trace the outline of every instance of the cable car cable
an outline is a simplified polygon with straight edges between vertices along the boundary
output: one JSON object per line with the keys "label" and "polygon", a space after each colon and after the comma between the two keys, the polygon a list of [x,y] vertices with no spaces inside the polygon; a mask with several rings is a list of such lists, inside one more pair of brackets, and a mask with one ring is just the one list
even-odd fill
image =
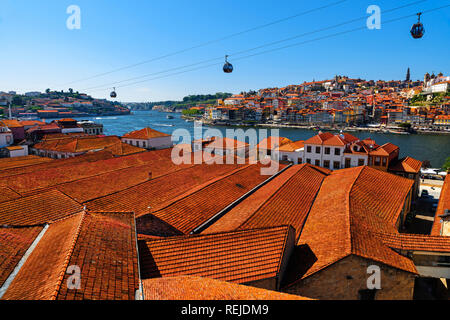
{"label": "cable car cable", "polygon": [[128,69],[162,59],[183,53],[185,52],[203,47],[238,36],[247,33],[254,31],[289,20],[311,13],[337,5],[349,0],[340,0],[335,2],[305,11],[283,18],[261,25],[257,26],[238,32],[216,39],[212,40],[190,47],[183,49],[164,55],[147,60],[132,64],[122,67],[106,72],[97,74],[92,76],[58,85],[55,87],[60,87],[75,83],[89,80],[104,76],[109,74]]}
{"label": "cable car cable", "polygon": [[[353,19],[340,23],[308,32],[289,37],[284,39],[271,42],[248,49],[232,53],[228,55],[229,57],[239,55],[269,46],[292,40],[298,38],[317,33],[332,29],[348,24],[362,20],[367,20],[367,15],[357,18]],[[205,60],[195,63],[177,67],[153,73],[148,74],[106,84],[87,88],[79,90],[83,92],[99,88],[108,88],[114,85],[135,80],[141,79],[160,74],[190,67],[218,60],[222,60],[223,57],[214,58]],[[417,1],[384,11],[384,13],[388,13],[393,12],[425,1],[427,0],[420,0],[422,1]]]}
{"label": "cable car cable", "polygon": [[[276,51],[292,47],[333,37],[340,35],[362,30],[368,28],[364,26],[336,33],[305,41],[284,46],[260,52],[235,59],[236,60],[241,60],[249,58],[255,56],[265,54]],[[143,80],[121,86],[120,88],[128,87],[137,84],[155,80],[176,75],[194,71],[219,65],[218,63],[212,64],[174,73],[150,79]],[[384,24],[388,24],[409,18],[416,15],[416,13],[385,21]],[[450,5],[446,5],[439,7],[422,11],[422,14],[431,12],[439,10],[450,6]]]}

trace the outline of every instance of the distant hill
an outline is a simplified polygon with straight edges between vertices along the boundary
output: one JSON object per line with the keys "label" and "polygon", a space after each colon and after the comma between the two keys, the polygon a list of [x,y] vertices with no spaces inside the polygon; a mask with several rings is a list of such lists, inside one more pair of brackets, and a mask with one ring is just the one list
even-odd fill
{"label": "distant hill", "polygon": [[224,93],[220,92],[215,94],[199,95],[191,95],[184,97],[182,101],[161,101],[157,102],[135,103],[127,103],[126,105],[133,110],[148,110],[152,109],[156,106],[160,106],[165,109],[172,109],[170,110],[179,109],[188,109],[195,106],[199,104],[214,104],[219,99],[225,99],[233,95],[230,93]]}

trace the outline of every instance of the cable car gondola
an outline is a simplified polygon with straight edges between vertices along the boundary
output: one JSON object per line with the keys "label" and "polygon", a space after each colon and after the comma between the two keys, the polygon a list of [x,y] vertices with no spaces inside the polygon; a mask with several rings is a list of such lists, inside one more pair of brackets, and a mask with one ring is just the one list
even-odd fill
{"label": "cable car gondola", "polygon": [[233,68],[232,64],[231,64],[227,61],[228,55],[226,55],[225,58],[225,63],[223,67],[223,71],[226,73],[231,73],[233,72]]}
{"label": "cable car gondola", "polygon": [[420,17],[422,13],[418,13],[418,22],[412,26],[411,31],[410,31],[413,38],[416,39],[422,38],[423,35],[425,31],[423,25],[420,21]]}
{"label": "cable car gondola", "polygon": [[116,91],[115,93],[115,88],[112,89],[114,90],[110,93],[110,97],[112,98],[116,98],[117,96]]}

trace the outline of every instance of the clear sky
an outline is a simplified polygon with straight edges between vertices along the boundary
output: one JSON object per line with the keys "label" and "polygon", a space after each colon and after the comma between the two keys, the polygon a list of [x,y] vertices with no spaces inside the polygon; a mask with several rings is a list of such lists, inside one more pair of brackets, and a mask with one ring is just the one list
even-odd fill
{"label": "clear sky", "polygon": [[[204,0],[169,0],[165,1],[145,0],[0,0],[0,58],[1,64],[0,91],[43,91],[47,88],[86,92],[98,98],[106,98],[109,94],[111,83],[158,72],[230,54],[229,59],[236,69],[232,74],[223,74],[220,59],[215,66],[120,88],[128,82],[117,84],[118,101],[155,101],[181,98],[186,95],[244,91],[269,87],[280,87],[305,81],[329,79],[338,74],[377,80],[405,79],[407,67],[411,67],[411,79],[421,79],[426,72],[450,74],[450,7],[422,15],[426,33],[421,40],[413,40],[408,31],[417,18],[413,17],[391,23],[383,24],[388,20],[448,4],[448,0],[430,0],[389,13],[383,12],[418,0],[391,1],[385,0],[348,0],[336,5],[176,55],[85,81],[72,82],[191,47],[316,8],[337,2],[338,0],[305,1],[301,0],[232,0],[226,1]],[[366,11],[369,5],[378,5],[381,9],[381,30],[365,29],[232,62],[240,56],[233,53],[369,15]],[[365,19],[354,23],[257,50],[252,53],[308,40],[346,30],[366,26]],[[81,8],[81,30],[70,30],[66,27],[67,7],[75,4]],[[105,88],[84,90],[99,86]]]}

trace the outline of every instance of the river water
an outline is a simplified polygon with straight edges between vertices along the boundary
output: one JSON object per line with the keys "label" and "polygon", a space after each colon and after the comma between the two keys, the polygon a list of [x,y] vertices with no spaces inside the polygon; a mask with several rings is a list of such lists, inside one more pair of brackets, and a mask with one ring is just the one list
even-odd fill
{"label": "river water", "polygon": [[[447,157],[450,157],[450,135],[424,135],[420,134],[408,135],[403,135],[361,132],[349,132],[353,135],[361,139],[369,137],[374,139],[378,145],[390,142],[400,147],[400,157],[408,155],[419,160],[429,160],[433,167],[441,167]],[[120,136],[128,132],[141,129],[145,127],[150,127],[154,129],[165,133],[170,134],[176,129],[182,128],[188,130],[191,135],[194,136],[194,123],[185,121],[179,113],[170,113],[175,119],[167,119],[168,113],[153,111],[136,111],[132,114],[123,116],[88,117],[76,118],[78,120],[85,119],[104,124],[104,133],[107,135],[116,135]],[[289,128],[279,128],[279,135],[293,140],[305,140],[318,133],[317,131]],[[225,135],[226,129],[231,129],[231,127],[215,127]],[[209,129],[204,127],[203,130]]]}

